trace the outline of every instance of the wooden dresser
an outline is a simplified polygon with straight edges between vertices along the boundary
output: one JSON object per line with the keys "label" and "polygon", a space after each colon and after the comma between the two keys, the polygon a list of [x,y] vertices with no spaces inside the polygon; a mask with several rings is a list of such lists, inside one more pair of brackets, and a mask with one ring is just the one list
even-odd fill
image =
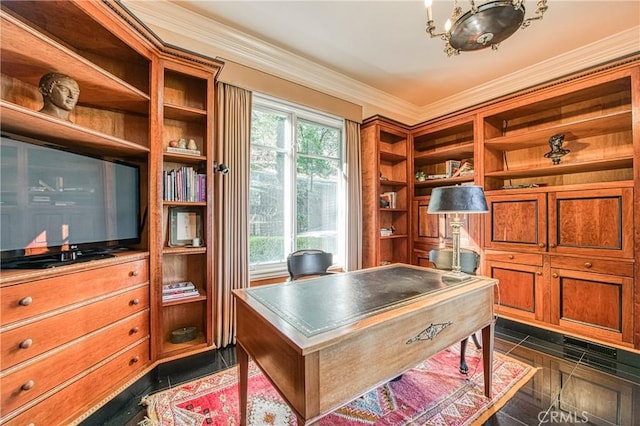
{"label": "wooden dresser", "polygon": [[96,396],[106,397],[111,391],[113,385],[133,376],[149,364],[149,263],[147,254],[127,254],[111,259],[57,268],[55,272],[47,271],[3,272],[0,291],[2,325],[0,329],[1,361],[0,386],[3,424],[23,424],[46,425],[63,423],[80,410],[89,409],[82,401],[93,401]]}

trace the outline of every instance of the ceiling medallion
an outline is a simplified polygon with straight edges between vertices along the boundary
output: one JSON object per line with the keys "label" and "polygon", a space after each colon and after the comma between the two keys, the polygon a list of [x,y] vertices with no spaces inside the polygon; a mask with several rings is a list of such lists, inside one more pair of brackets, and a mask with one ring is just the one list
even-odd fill
{"label": "ceiling medallion", "polygon": [[474,0],[470,0],[471,9],[465,13],[458,5],[457,0],[453,0],[453,8],[451,16],[445,24],[444,31],[437,34],[431,7],[433,0],[425,0],[428,18],[426,31],[432,37],[438,37],[446,42],[444,52],[449,56],[458,55],[460,52],[478,50],[490,47],[494,50],[497,50],[499,43],[508,38],[520,28],[527,28],[532,21],[542,19],[543,15],[547,9],[547,0],[538,0],[535,15],[525,19],[525,13],[524,0],[496,0],[477,5]]}

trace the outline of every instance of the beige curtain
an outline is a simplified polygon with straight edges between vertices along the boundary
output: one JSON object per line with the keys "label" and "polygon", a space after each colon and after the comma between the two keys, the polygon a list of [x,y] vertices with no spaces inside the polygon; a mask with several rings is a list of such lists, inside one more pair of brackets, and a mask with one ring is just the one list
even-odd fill
{"label": "beige curtain", "polygon": [[214,343],[219,348],[235,343],[235,304],[233,299],[232,290],[249,286],[249,259],[248,230],[250,159],[250,144],[252,97],[252,92],[222,83],[217,83],[216,144],[216,162],[225,164],[229,169],[228,175],[216,174],[215,181],[216,193],[215,206],[216,246],[217,254],[214,287],[215,294],[214,303]]}
{"label": "beige curtain", "polygon": [[349,271],[361,269],[362,265],[362,198],[361,175],[360,124],[349,120],[345,120],[346,146],[347,172],[347,235],[346,269]]}

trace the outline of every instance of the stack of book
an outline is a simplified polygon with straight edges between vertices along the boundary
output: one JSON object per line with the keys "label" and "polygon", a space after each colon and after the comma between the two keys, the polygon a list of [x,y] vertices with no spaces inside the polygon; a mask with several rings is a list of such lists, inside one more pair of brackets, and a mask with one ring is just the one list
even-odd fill
{"label": "stack of book", "polygon": [[163,302],[179,300],[192,297],[196,297],[200,295],[198,290],[192,282],[177,282],[179,283],[167,284],[163,285],[163,293],[162,298]]}
{"label": "stack of book", "polygon": [[198,202],[206,201],[206,175],[198,172],[192,167],[184,166],[178,169],[166,170],[163,171],[163,201],[175,201]]}

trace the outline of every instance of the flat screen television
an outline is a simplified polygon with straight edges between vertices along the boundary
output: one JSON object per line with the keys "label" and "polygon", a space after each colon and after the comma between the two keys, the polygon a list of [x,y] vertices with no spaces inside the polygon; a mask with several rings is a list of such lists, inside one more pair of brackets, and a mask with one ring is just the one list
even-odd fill
{"label": "flat screen television", "polygon": [[52,147],[44,141],[3,133],[0,142],[0,267],[4,269],[17,268],[38,269],[114,256],[113,251],[140,243],[140,171],[138,166],[115,160],[74,153]]}

